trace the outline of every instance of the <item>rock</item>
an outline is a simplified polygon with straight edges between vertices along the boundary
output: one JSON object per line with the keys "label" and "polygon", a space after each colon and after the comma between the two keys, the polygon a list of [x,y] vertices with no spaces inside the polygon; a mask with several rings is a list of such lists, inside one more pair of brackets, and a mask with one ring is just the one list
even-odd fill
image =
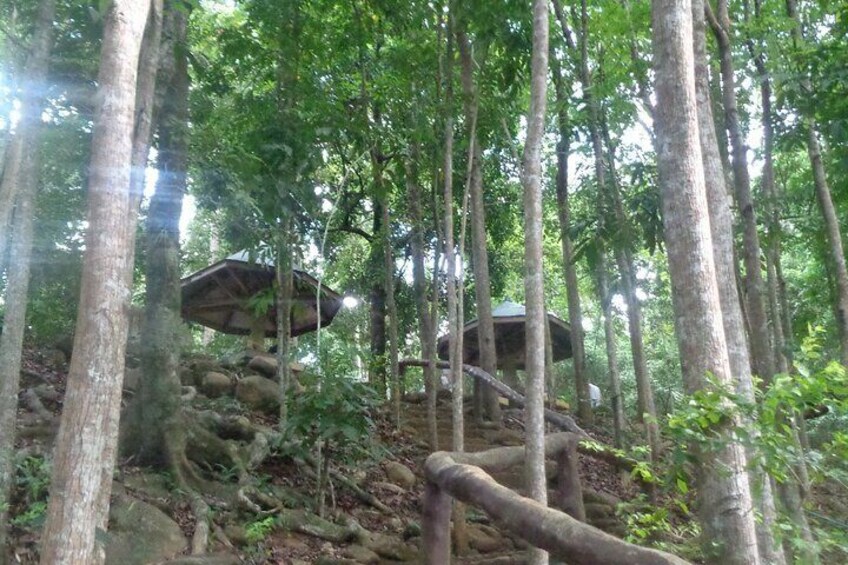
{"label": "rock", "polygon": [[233,386],[230,377],[220,372],[210,371],[203,376],[200,387],[202,393],[209,398],[217,398],[232,392]]}
{"label": "rock", "polygon": [[194,370],[189,366],[181,366],[179,370],[179,375],[180,381],[182,386],[195,386],[197,383],[197,376]]}
{"label": "rock", "polygon": [[247,367],[268,378],[275,379],[277,375],[278,364],[277,360],[274,356],[266,355],[258,355],[249,360]]}
{"label": "rock", "polygon": [[42,353],[42,357],[45,364],[52,369],[57,370],[64,369],[68,361],[67,355],[60,349],[54,348],[46,350]]}
{"label": "rock", "polygon": [[415,484],[417,480],[415,475],[409,468],[402,464],[394,461],[388,461],[384,467],[388,480],[398,486],[408,489],[412,488]]}
{"label": "rock", "polygon": [[510,544],[504,536],[493,536],[481,527],[476,525],[470,525],[467,529],[469,543],[472,548],[476,549],[481,553],[492,553],[504,551],[510,548]]}
{"label": "rock", "polygon": [[[171,495],[169,480],[165,475],[146,472],[141,473],[125,474],[122,480],[123,486],[127,489],[138,492],[143,493],[143,498],[149,499],[168,499]],[[122,483],[115,482],[113,485],[113,493],[116,493],[116,487]]]}
{"label": "rock", "polygon": [[105,535],[106,565],[145,565],[149,563],[157,563],[174,557],[186,548],[187,542],[178,524],[159,509],[143,501],[127,497],[118,497],[111,506],[109,531]]}
{"label": "rock", "polygon": [[584,502],[584,506],[587,518],[591,519],[596,518],[604,518],[615,517],[615,509],[607,504],[592,502]]}
{"label": "rock", "polygon": [[418,551],[401,540],[397,538],[376,532],[372,532],[365,537],[364,545],[379,556],[388,559],[398,561],[414,561],[418,556]]}
{"label": "rock", "polygon": [[379,562],[379,557],[377,553],[361,545],[354,544],[343,549],[342,554],[343,557],[354,560],[358,563],[369,564],[373,564]]}
{"label": "rock", "polygon": [[265,412],[271,414],[276,414],[279,409],[279,397],[280,393],[279,386],[273,381],[264,377],[258,376],[250,376],[244,378],[239,381],[236,387],[236,398],[251,409]]}
{"label": "rock", "polygon": [[133,368],[127,367],[125,370],[123,386],[124,390],[135,391],[137,390],[141,379],[142,373],[141,369],[139,367]]}
{"label": "rock", "polygon": [[189,556],[182,557],[163,563],[163,565],[237,565],[242,562],[236,557],[232,555],[219,553],[217,554],[209,554]]}
{"label": "rock", "polygon": [[233,544],[237,546],[244,546],[248,544],[247,534],[244,527],[234,524],[227,524],[224,529],[224,533]]}
{"label": "rock", "polygon": [[370,486],[380,489],[388,491],[395,494],[404,494],[408,491],[404,488],[395,484],[383,481],[376,481]]}

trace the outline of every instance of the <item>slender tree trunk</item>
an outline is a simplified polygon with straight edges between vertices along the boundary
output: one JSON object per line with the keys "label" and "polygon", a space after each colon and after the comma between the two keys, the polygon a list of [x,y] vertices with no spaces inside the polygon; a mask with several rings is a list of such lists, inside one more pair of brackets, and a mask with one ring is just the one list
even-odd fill
{"label": "slender tree trunk", "polygon": [[[406,185],[410,220],[412,227],[412,235],[411,242],[413,265],[413,289],[415,297],[419,323],[418,327],[424,358],[432,361],[435,356],[430,337],[431,329],[431,319],[430,306],[427,299],[426,276],[424,258],[424,234],[421,204],[421,196],[415,166],[418,154],[417,147],[413,144],[410,149],[410,157],[406,162]],[[423,367],[425,389],[428,401],[436,396],[435,367],[431,365]],[[428,438],[431,450],[438,450],[437,427],[434,413],[431,422],[428,409]]]}
{"label": "slender tree trunk", "polygon": [[291,318],[294,288],[293,273],[293,258],[294,250],[292,233],[294,228],[293,211],[289,210],[284,213],[280,228],[278,256],[276,262],[276,314],[277,336],[277,373],[280,386],[280,410],[278,426],[281,432],[286,429],[288,421],[288,393],[292,380],[291,365],[292,361],[291,340]]}
{"label": "slender tree trunk", "polygon": [[[541,151],[545,125],[549,42],[548,4],[546,0],[533,0],[533,46],[531,64],[530,101],[527,132],[522,165],[522,176],[525,230],[524,272],[526,316],[526,354],[525,358],[527,403],[524,411],[526,443],[525,468],[526,486],[530,497],[543,505],[547,506],[547,491],[545,475],[544,424],[545,335],[545,312],[542,237],[542,174]],[[548,554],[541,550],[531,550],[531,562],[535,565],[548,563]]]}
{"label": "slender tree trunk", "polygon": [[104,485],[103,476],[112,472],[114,447],[118,436],[109,429],[109,417],[118,411],[121,397],[130,292],[127,284],[130,265],[127,260],[134,234],[128,233],[131,200],[129,192],[137,69],[140,47],[149,8],[149,3],[113,0],[106,16],[98,82],[99,102],[95,115],[88,196],[89,210],[81,293],[73,355],[70,368],[62,418],[56,442],[50,497],[43,534],[41,562],[53,565],[103,562],[103,547],[95,542],[95,529],[106,525],[108,517],[98,505]]}
{"label": "slender tree trunk", "polygon": [[188,138],[188,77],[185,57],[173,52],[174,59],[179,58],[162,110],[160,123],[157,167],[159,171],[157,186],[148,210],[146,228],[146,303],[142,345],[142,377],[135,404],[140,410],[140,419],[132,423],[139,427],[141,438],[138,460],[161,468],[179,469],[185,450],[185,436],[180,399],[181,384],[179,376],[181,308],[179,256],[179,222],[186,185]]}
{"label": "slender tree trunk", "polygon": [[[376,279],[370,289],[370,345],[371,361],[369,365],[369,382],[378,392],[381,398],[385,400],[386,388],[386,322],[386,307],[385,280]],[[383,202],[377,197],[373,202],[373,238],[371,245],[369,260],[370,269],[376,272],[384,271],[384,256],[381,233],[383,228]]]}
{"label": "slender tree trunk", "polygon": [[0,187],[0,275],[2,275],[8,245],[12,237],[12,214],[21,192],[32,190],[37,182],[37,170],[26,163],[36,142],[36,132],[40,124],[50,52],[52,44],[52,23],[55,12],[55,0],[40,0],[38,10],[38,17],[23,71],[22,92],[22,102],[19,121],[15,132],[6,148]]}
{"label": "slender tree trunk", "polygon": [[[482,152],[478,136],[476,136],[471,167],[470,188],[472,238],[472,260],[475,282],[475,293],[478,322],[478,336],[481,368],[493,376],[496,372],[497,364],[489,271],[485,212],[483,196],[482,161]],[[457,34],[461,61],[463,90],[466,102],[465,106],[466,122],[475,124],[478,111],[479,97],[474,84],[474,59],[470,42],[463,31]],[[483,387],[482,391],[485,413],[488,419],[500,423],[501,416],[498,395],[488,387]]]}
{"label": "slender tree trunk", "polygon": [[632,254],[626,242],[632,241],[632,229],[624,210],[615,162],[615,151],[604,119],[602,118],[604,140],[608,150],[610,175],[609,190],[616,222],[623,234],[621,240],[626,243],[617,246],[615,253],[627,305],[628,326],[637,392],[637,405],[643,410],[642,414],[652,462],[660,461],[660,442],[659,427],[653,392],[644,349],[642,310],[641,304],[636,294],[637,285]]}
{"label": "slender tree trunk", "polygon": [[[705,376],[709,371],[721,383],[731,384],[733,380],[725,337],[713,253],[710,221],[705,190],[704,170],[700,145],[694,73],[691,1],[686,0],[654,0],[652,7],[654,57],[656,73],[658,162],[676,329],[685,387],[691,393],[707,387]],[[733,421],[717,424],[715,431],[726,438],[724,445],[708,453],[703,446],[692,446],[701,461],[699,472],[699,490],[705,538],[718,545],[709,555],[710,562],[745,565],[761,563],[757,546],[750,491],[747,479],[745,449],[731,438]]]}
{"label": "slender tree trunk", "polygon": [[[464,387],[462,369],[462,356],[460,336],[462,330],[458,301],[456,278],[457,267],[454,234],[453,157],[454,132],[453,109],[453,90],[452,86],[454,53],[453,44],[452,15],[448,15],[447,46],[445,72],[445,127],[443,176],[444,236],[447,276],[447,300],[449,331],[449,359],[452,388],[452,447],[455,452],[464,452]],[[454,529],[453,533],[454,547],[457,554],[467,553],[468,547],[464,505],[455,500],[453,514]]]}
{"label": "slender tree trunk", "polygon": [[745,267],[745,289],[753,371],[768,384],[774,373],[774,361],[769,341],[768,320],[765,307],[764,288],[760,264],[761,249],[747,163],[747,153],[737,105],[736,82],[731,50],[730,21],[726,0],[719,0],[717,14],[713,15],[709,3],[705,4],[712,29],[718,44],[722,82],[722,98],[724,107],[726,128],[729,133],[732,159],[732,167],[736,201],[741,216],[743,228],[743,260]]}
{"label": "slender tree trunk", "polygon": [[[723,323],[728,351],[731,372],[735,380],[736,390],[749,402],[755,402],[754,391],[746,330],[736,283],[732,217],[712,111],[707,58],[703,0],[693,0],[695,76],[698,111],[699,130],[710,218],[713,249]],[[776,565],[786,563],[782,548],[775,540],[773,532],[776,516],[771,484],[762,469],[752,467],[748,473],[752,491],[757,498],[758,509],[762,516],[762,522],[757,524],[758,549],[763,562]],[[746,426],[753,427],[753,423],[747,421]]]}
{"label": "slender tree trunk", "polygon": [[[814,116],[805,116],[803,121],[806,132],[806,140],[808,156],[812,167],[816,196],[825,224],[825,229],[836,287],[836,321],[841,341],[841,360],[843,365],[848,366],[848,270],[838,217],[833,201],[822,159],[822,149],[817,135],[818,125]],[[793,44],[795,49],[801,49],[805,40],[800,18],[795,0],[786,0],[787,14],[793,22],[791,30]],[[803,76],[801,80],[802,91],[811,92],[813,88],[809,78]]]}
{"label": "slender tree trunk", "polygon": [[390,219],[387,202],[383,207],[383,230],[382,234],[384,251],[386,308],[388,317],[389,357],[390,389],[396,427],[400,428],[401,409],[400,402],[401,391],[398,364],[399,353],[398,334],[398,315],[395,297],[394,270],[394,260],[390,236]]}
{"label": "slender tree trunk", "polygon": [[436,447],[433,449],[438,449],[438,436],[437,413],[438,393],[441,383],[441,371],[437,370],[435,357],[437,350],[437,328],[440,317],[440,304],[441,280],[440,273],[442,261],[442,239],[441,221],[442,217],[439,199],[440,179],[438,171],[434,171],[433,177],[432,198],[433,225],[435,233],[435,243],[433,253],[433,273],[431,303],[430,330],[428,337],[430,350],[434,356],[429,359],[432,371],[433,382],[431,386],[432,393],[427,400],[427,417],[431,440]]}
{"label": "slender tree trunk", "polygon": [[[6,563],[6,539],[8,520],[8,505],[14,480],[14,446],[23,340],[26,326],[27,299],[30,277],[35,199],[38,191],[40,163],[40,116],[43,99],[40,93],[44,91],[52,42],[52,29],[55,12],[55,0],[42,0],[39,6],[38,18],[25,71],[26,87],[20,122],[13,143],[18,149],[18,158],[7,165],[4,171],[0,196],[13,198],[0,221],[0,276],[3,272],[3,259],[6,255],[6,240],[9,244],[8,255],[9,259],[4,299],[5,309],[0,337],[0,563]],[[12,215],[13,202],[15,210]]]}

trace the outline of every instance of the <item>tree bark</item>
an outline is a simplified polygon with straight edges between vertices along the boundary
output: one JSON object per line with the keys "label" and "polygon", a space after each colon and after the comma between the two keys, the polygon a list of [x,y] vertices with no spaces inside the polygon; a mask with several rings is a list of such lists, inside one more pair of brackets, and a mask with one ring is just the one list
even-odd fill
{"label": "tree bark", "polygon": [[[734,241],[730,205],[712,111],[706,41],[703,0],[693,0],[695,78],[700,140],[702,153],[710,218],[713,249],[723,323],[728,351],[731,372],[735,380],[735,390],[749,402],[755,402],[754,390],[745,323],[742,313],[735,275]],[[775,541],[773,532],[776,516],[773,495],[770,482],[761,469],[751,468],[748,472],[751,490],[757,499],[758,509],[763,519],[757,526],[758,548],[762,562],[776,565],[786,563],[782,548]],[[753,423],[745,422],[746,426],[753,430]]]}
{"label": "tree bark", "polygon": [[52,40],[52,29],[55,12],[55,0],[42,0],[39,6],[38,17],[25,70],[26,89],[18,130],[11,144],[18,149],[18,159],[7,164],[4,170],[0,196],[12,198],[7,209],[0,210],[0,275],[2,276],[7,240],[9,258],[4,298],[5,310],[0,331],[0,563],[6,563],[5,549],[8,520],[8,505],[15,475],[15,445],[18,399],[23,341],[26,325],[27,298],[30,278],[35,200],[38,192],[40,161],[40,116],[47,73]]}
{"label": "tree bark", "polygon": [[[524,410],[526,451],[525,466],[526,485],[531,498],[543,506],[547,506],[547,491],[545,475],[544,416],[545,370],[545,310],[542,235],[542,174],[541,151],[545,125],[549,39],[548,5],[546,0],[533,0],[533,45],[531,63],[530,104],[522,167],[522,176],[525,230],[524,275],[526,318],[526,352],[525,359],[527,402]],[[547,552],[533,549],[529,560],[535,565],[548,564]]]}
{"label": "tree bark", "polygon": [[[470,170],[470,192],[472,239],[472,261],[475,283],[475,292],[477,315],[479,323],[477,330],[480,356],[480,366],[491,374],[495,374],[497,365],[494,325],[492,314],[491,285],[489,273],[485,210],[483,195],[482,160],[482,150],[479,141],[480,136],[475,135],[473,158]],[[466,122],[476,124],[479,104],[479,96],[474,84],[474,60],[471,43],[464,32],[459,32],[457,36],[461,60],[461,73],[465,102]],[[482,393],[486,418],[499,424],[501,419],[500,407],[497,395],[492,393],[490,389],[484,388]]]}
{"label": "tree bark", "polygon": [[766,384],[770,383],[774,373],[774,362],[769,339],[768,320],[765,307],[764,286],[760,264],[761,249],[747,163],[747,153],[737,105],[736,84],[731,48],[730,28],[731,24],[726,0],[719,0],[717,14],[713,15],[709,3],[704,4],[718,45],[722,83],[722,97],[725,115],[725,125],[729,132],[736,203],[740,212],[743,228],[743,262],[745,266],[745,290],[753,370]]}
{"label": "tree bark", "polygon": [[[840,336],[842,364],[848,366],[848,271],[838,218],[823,163],[821,145],[817,135],[818,125],[814,116],[804,116],[803,124],[806,130],[806,141],[808,156],[812,167],[816,196],[825,224],[825,228],[836,286],[836,321]],[[805,39],[795,0],[786,0],[787,14],[793,23],[791,30],[792,41],[795,49],[801,49]],[[808,77],[801,76],[802,91],[812,91],[813,87]]]}
{"label": "tree bark", "polygon": [[[723,324],[713,253],[698,124],[694,69],[691,1],[683,0],[654,0],[652,5],[653,39],[657,101],[656,116],[658,163],[676,330],[685,385],[690,394],[706,387],[705,375],[709,372],[720,382],[729,385],[733,382]],[[730,435],[735,422],[719,422],[714,431],[725,438],[722,448],[707,453],[702,446],[693,446],[701,464],[698,474],[704,537],[718,546],[709,550],[709,561],[743,565],[760,563],[757,546],[750,491],[745,470],[746,460],[744,450]]]}
{"label": "tree bark", "polygon": [[41,114],[44,103],[49,57],[52,44],[52,25],[55,12],[55,0],[40,0],[38,8],[38,16],[24,67],[21,87],[22,101],[19,120],[15,132],[6,148],[0,187],[0,274],[2,274],[8,245],[12,238],[12,217],[20,193],[33,189],[37,181],[37,169],[26,163],[36,142],[36,134],[41,122]]}
{"label": "tree bark", "polygon": [[[418,316],[418,328],[424,359],[435,359],[435,354],[430,337],[432,325],[430,307],[427,297],[426,276],[424,258],[424,234],[421,204],[421,196],[415,169],[418,154],[417,147],[413,144],[410,149],[410,156],[406,163],[406,184],[412,235],[411,242],[413,266],[413,290],[415,297]],[[435,414],[430,419],[430,398],[436,399],[437,390],[437,382],[435,378],[435,367],[428,365],[423,368],[424,382],[428,403],[428,441],[433,452],[438,449],[437,425]]]}
{"label": "tree bark", "polygon": [[288,420],[288,393],[292,379],[291,323],[292,297],[294,292],[293,269],[293,258],[294,250],[292,232],[294,227],[293,214],[291,210],[286,210],[282,219],[279,248],[275,270],[277,292],[276,297],[277,349],[277,373],[280,386],[280,410],[278,427],[282,433],[286,428]]}
{"label": "tree bark", "polygon": [[383,231],[381,236],[383,240],[385,281],[386,307],[388,318],[389,355],[389,367],[391,398],[395,419],[396,428],[400,428],[401,409],[400,401],[401,391],[398,367],[399,348],[398,339],[398,315],[395,297],[394,259],[390,235],[390,219],[387,201],[383,207]]}
{"label": "tree bark", "polygon": [[616,222],[623,235],[619,237],[620,243],[616,248],[615,253],[627,305],[628,326],[637,392],[637,406],[642,410],[641,415],[645,426],[646,436],[650,450],[651,463],[659,461],[660,455],[660,440],[659,427],[653,392],[644,349],[642,307],[636,293],[637,286],[632,252],[627,243],[632,241],[632,229],[624,210],[615,162],[615,151],[604,119],[602,118],[603,134],[609,157],[610,181],[609,190]]}
{"label": "tree bark", "polygon": [[[585,349],[581,302],[572,240],[570,234],[571,224],[568,188],[568,158],[571,133],[568,117],[567,98],[560,67],[556,58],[552,53],[551,58],[552,74],[556,96],[558,130],[556,191],[561,242],[568,306],[569,322],[571,330],[572,360],[576,383],[588,383],[585,361]],[[620,381],[617,372],[610,373],[613,409],[614,440],[616,447],[621,447],[623,440],[624,417],[623,404],[620,391]],[[558,2],[554,2],[554,7],[559,6]]]}
{"label": "tree bark", "polygon": [[[158,129],[159,137],[157,166],[159,173],[156,189],[149,206],[145,232],[146,256],[146,298],[144,326],[142,332],[142,377],[134,402],[138,417],[127,423],[136,427],[140,440],[136,454],[139,462],[166,469],[179,470],[185,450],[186,437],[180,401],[181,384],[179,376],[181,309],[179,254],[179,222],[186,185],[188,140],[188,95],[189,83],[186,58],[183,49],[176,49],[167,55],[174,58],[174,73],[166,89]],[[178,35],[185,39],[185,16],[172,12],[173,24],[183,32]]]}
{"label": "tree bark", "polygon": [[117,431],[109,426],[110,416],[117,413],[120,405],[130,292],[127,271],[132,267],[127,260],[134,233],[128,233],[131,199],[129,194],[137,71],[140,47],[150,3],[113,0],[106,16],[98,82],[98,105],[95,115],[88,196],[89,209],[81,292],[75,338],[62,419],[56,442],[50,497],[43,534],[41,562],[47,564],[100,563],[104,557],[102,546],[95,541],[95,529],[106,527],[108,508],[98,507],[102,488],[109,488],[102,477],[112,474]]}

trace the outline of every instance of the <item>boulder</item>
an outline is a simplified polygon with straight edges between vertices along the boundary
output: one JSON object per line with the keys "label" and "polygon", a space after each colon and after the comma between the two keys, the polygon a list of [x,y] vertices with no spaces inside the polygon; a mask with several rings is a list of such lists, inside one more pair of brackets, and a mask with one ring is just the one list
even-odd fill
{"label": "boulder", "polygon": [[46,350],[42,353],[43,361],[48,367],[54,370],[61,370],[65,368],[68,362],[68,356],[60,349],[55,348]]}
{"label": "boulder", "polygon": [[391,483],[406,489],[410,489],[415,485],[417,480],[415,475],[409,468],[402,464],[394,461],[390,461],[385,464],[384,468],[388,479]]}
{"label": "boulder", "polygon": [[278,363],[276,357],[269,355],[258,355],[249,360],[247,367],[261,375],[271,379],[275,379],[277,375]]}
{"label": "boulder", "polygon": [[245,377],[239,381],[236,387],[236,398],[251,409],[261,411],[270,414],[275,414],[279,409],[279,398],[280,394],[279,385],[271,380],[257,375]]}
{"label": "boulder", "polygon": [[206,396],[210,398],[217,398],[232,392],[233,386],[231,379],[228,375],[214,371],[209,371],[203,376],[200,387],[201,392]]}
{"label": "boulder", "polygon": [[158,563],[175,557],[187,547],[187,542],[178,524],[163,512],[154,506],[140,500],[129,497],[119,497],[111,504],[109,530],[105,535],[105,565],[145,565],[149,563]]}
{"label": "boulder", "polygon": [[378,563],[380,559],[377,553],[361,545],[354,544],[343,549],[342,554],[343,558],[351,559],[358,563],[367,564],[371,564]]}
{"label": "boulder", "polygon": [[364,543],[365,547],[376,553],[380,557],[390,560],[399,561],[415,561],[418,557],[418,551],[403,541],[395,537],[375,532],[372,532],[365,536]]}
{"label": "boulder", "polygon": [[470,525],[467,530],[468,537],[470,546],[481,553],[493,553],[505,551],[511,549],[511,544],[505,536],[499,534],[494,530],[478,525]]}

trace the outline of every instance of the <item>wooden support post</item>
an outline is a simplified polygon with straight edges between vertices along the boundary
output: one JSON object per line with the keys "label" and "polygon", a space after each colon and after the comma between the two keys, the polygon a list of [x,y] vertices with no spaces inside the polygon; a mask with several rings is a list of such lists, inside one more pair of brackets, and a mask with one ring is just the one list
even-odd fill
{"label": "wooden support post", "polygon": [[[521,386],[518,379],[515,359],[509,358],[505,358],[501,360],[503,381],[515,391],[521,391]],[[516,405],[512,399],[510,399],[510,407],[515,407]]]}
{"label": "wooden support post", "polygon": [[248,339],[248,347],[261,352],[265,350],[264,347],[266,335],[265,330],[265,318],[261,316],[256,316],[251,319],[250,332]]}
{"label": "wooden support post", "polygon": [[422,541],[425,554],[425,565],[448,565],[451,561],[451,539],[450,535],[451,497],[435,483],[427,481],[425,488],[423,508]]}
{"label": "wooden support post", "polygon": [[558,489],[557,495],[561,509],[574,518],[582,522],[586,522],[586,516],[579,473],[579,455],[577,449],[579,438],[573,437],[568,440],[566,448],[561,450],[557,457]]}

